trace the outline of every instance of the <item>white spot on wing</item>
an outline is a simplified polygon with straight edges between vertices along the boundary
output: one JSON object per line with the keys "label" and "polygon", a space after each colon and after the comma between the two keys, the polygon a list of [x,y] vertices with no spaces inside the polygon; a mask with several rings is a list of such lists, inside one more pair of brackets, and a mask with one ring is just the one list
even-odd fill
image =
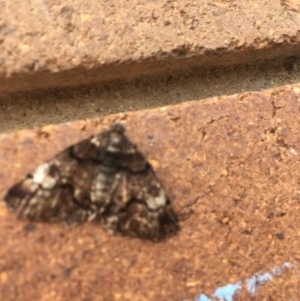
{"label": "white spot on wing", "polygon": [[153,210],[157,210],[155,209],[162,207],[166,205],[166,197],[164,192],[161,188],[159,195],[153,198],[149,198],[149,200],[147,200],[147,204],[149,208],[149,209]]}
{"label": "white spot on wing", "polygon": [[41,165],[37,167],[33,174],[33,181],[38,184],[42,184],[49,171],[49,165],[47,164],[41,164]]}
{"label": "white spot on wing", "polygon": [[54,187],[56,183],[56,179],[49,175],[49,165],[47,163],[39,165],[32,175],[33,177],[33,182],[40,185],[44,188],[46,189],[50,189]]}

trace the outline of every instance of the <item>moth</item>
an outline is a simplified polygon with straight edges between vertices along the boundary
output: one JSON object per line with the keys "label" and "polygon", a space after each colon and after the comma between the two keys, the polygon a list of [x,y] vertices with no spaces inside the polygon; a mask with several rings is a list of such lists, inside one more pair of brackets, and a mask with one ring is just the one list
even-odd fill
{"label": "moth", "polygon": [[9,190],[5,198],[7,205],[16,213],[19,218],[39,222],[59,222],[78,223],[88,221],[98,222],[111,232],[153,240],[159,240],[175,233],[179,230],[179,222],[164,188],[156,176],[151,166],[144,157],[125,135],[125,128],[120,124],[112,124],[109,130],[100,133],[69,147],[47,162],[42,164]]}

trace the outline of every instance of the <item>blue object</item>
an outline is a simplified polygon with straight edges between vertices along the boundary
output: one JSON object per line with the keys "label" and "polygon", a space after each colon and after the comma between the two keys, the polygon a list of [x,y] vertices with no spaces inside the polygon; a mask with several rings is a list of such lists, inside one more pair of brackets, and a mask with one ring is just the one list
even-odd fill
{"label": "blue object", "polygon": [[281,265],[272,269],[270,272],[262,273],[256,273],[251,277],[245,280],[238,282],[234,284],[228,284],[224,286],[217,288],[211,297],[209,297],[203,293],[196,297],[194,301],[234,301],[234,297],[239,291],[243,289],[243,284],[246,284],[247,291],[253,296],[254,296],[258,287],[265,284],[271,280],[274,276],[278,276],[282,274],[285,270],[297,267],[296,265],[289,262],[286,262]]}

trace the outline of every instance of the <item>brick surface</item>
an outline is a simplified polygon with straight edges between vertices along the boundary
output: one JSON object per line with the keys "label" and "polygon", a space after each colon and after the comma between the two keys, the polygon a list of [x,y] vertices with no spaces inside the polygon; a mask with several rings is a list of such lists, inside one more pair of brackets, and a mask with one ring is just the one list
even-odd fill
{"label": "brick surface", "polygon": [[[0,135],[0,199],[8,188],[36,166],[70,144],[108,127],[111,121],[120,121],[126,125],[128,135],[152,163],[170,195],[181,220],[182,231],[177,235],[161,243],[153,243],[117,236],[110,236],[102,229],[90,223],[76,226],[27,223],[19,220],[1,203],[0,214],[0,297],[4,300],[154,300],[189,300],[203,292],[210,295],[219,284],[236,282],[262,270],[268,270],[286,261],[297,263],[300,257],[299,204],[299,187],[300,183],[299,162],[300,84],[259,93],[249,92],[228,97],[224,96],[146,111],[113,115],[101,119],[77,122]],[[275,279],[258,290],[259,300],[299,300],[299,280],[296,272]],[[245,294],[241,300],[254,300],[249,295]]]}
{"label": "brick surface", "polygon": [[50,0],[10,1],[0,0],[1,17],[0,26],[0,93],[21,90],[30,90],[51,87],[69,86],[116,79],[127,79],[147,74],[161,73],[186,69],[196,66],[228,65],[251,62],[261,59],[269,59],[279,56],[289,56],[298,54],[300,38],[299,32],[300,16],[296,1],[204,1],[139,1],[96,1],[68,0],[64,1]]}

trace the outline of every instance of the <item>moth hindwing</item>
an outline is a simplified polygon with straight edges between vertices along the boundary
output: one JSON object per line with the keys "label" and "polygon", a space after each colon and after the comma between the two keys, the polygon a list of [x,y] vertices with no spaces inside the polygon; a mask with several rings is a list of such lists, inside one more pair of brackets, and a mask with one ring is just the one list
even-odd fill
{"label": "moth hindwing", "polygon": [[99,222],[112,232],[154,240],[158,240],[175,233],[179,230],[178,218],[171,207],[170,202],[165,191],[150,165],[143,156],[125,135],[125,128],[120,124],[112,124],[110,129],[83,141],[66,149],[47,162],[40,165],[24,179],[9,190],[5,198],[7,205],[15,211],[18,217],[32,221],[49,222],[77,222],[92,221]]}

